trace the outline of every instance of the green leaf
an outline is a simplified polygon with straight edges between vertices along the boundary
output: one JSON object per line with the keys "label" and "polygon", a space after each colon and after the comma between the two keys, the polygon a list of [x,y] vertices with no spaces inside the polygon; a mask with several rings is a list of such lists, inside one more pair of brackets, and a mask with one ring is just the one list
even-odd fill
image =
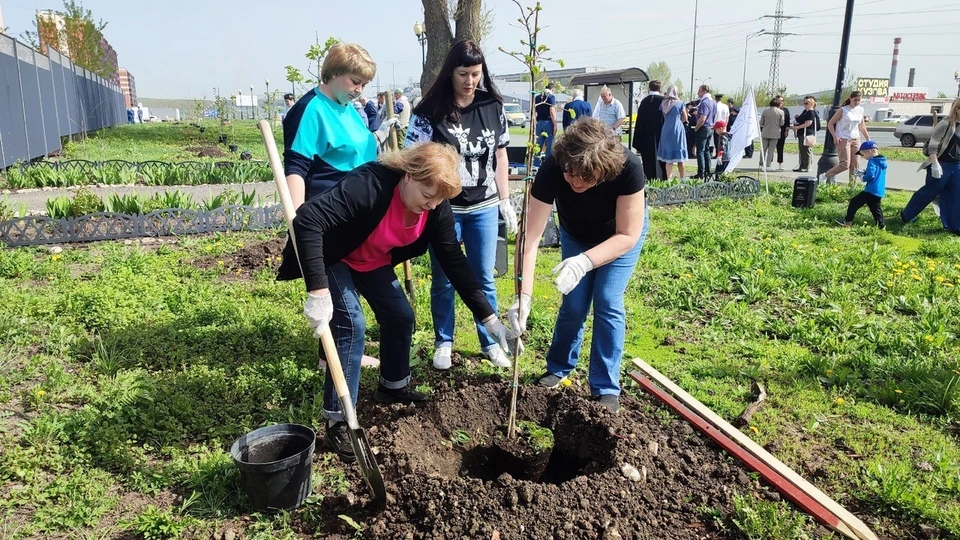
{"label": "green leaf", "polygon": [[342,514],[337,516],[357,531],[360,531],[364,528],[353,519],[349,516]]}

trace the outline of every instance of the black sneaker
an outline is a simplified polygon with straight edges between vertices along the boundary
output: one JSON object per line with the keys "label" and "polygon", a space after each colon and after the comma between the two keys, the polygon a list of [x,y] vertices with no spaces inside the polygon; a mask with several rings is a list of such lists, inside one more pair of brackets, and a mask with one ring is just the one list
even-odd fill
{"label": "black sneaker", "polygon": [[548,373],[546,373],[538,379],[538,385],[542,387],[553,389],[557,388],[561,384],[565,377],[561,377]]}
{"label": "black sneaker", "polygon": [[609,394],[597,396],[593,398],[593,399],[601,404],[614,413],[618,412],[620,408],[619,400],[618,396]]}
{"label": "black sneaker", "polygon": [[327,447],[334,452],[346,463],[352,463],[356,461],[356,457],[349,432],[348,424],[344,421],[340,421],[330,426],[329,423],[325,429],[324,441]]}
{"label": "black sneaker", "polygon": [[428,396],[425,394],[412,389],[409,384],[403,388],[397,389],[389,389],[379,383],[374,395],[374,399],[377,403],[386,404],[407,404],[423,402],[428,400]]}

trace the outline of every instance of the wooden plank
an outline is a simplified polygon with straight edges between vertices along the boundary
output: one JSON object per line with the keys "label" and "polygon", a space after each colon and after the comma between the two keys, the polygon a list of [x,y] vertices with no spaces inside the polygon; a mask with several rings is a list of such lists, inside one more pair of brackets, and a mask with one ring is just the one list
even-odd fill
{"label": "wooden plank", "polygon": [[717,429],[741,445],[754,456],[768,465],[804,492],[816,500],[834,514],[854,532],[859,540],[878,540],[876,535],[859,519],[764,449],[755,442],[690,395],[651,366],[639,359],[634,359],[633,363],[645,375],[675,396],[685,405]]}
{"label": "wooden plank", "polygon": [[644,390],[662,401],[687,421],[751,469],[759,474],[780,493],[825,526],[853,540],[860,540],[859,536],[849,529],[839,518],[810,496],[791,483],[765,463],[755,457],[738,444],[711,425],[705,420],[687,408],[675,398],[657,386],[641,373],[635,371],[629,375],[640,384]]}

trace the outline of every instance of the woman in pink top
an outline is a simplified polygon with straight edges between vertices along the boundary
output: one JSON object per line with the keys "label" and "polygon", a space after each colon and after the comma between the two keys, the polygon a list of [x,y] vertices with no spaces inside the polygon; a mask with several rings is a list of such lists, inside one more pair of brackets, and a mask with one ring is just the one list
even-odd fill
{"label": "woman in pink top", "polygon": [[[409,149],[382,155],[379,162],[365,163],[348,174],[334,188],[302,204],[293,223],[300,260],[298,266],[291,245],[286,248],[278,279],[298,279],[302,267],[308,293],[304,313],[317,335],[329,323],[355,404],[359,387],[361,357],[364,349],[366,323],[360,301],[361,296],[370,304],[380,328],[380,383],[373,397],[379,404],[423,402],[427,397],[411,388],[409,360],[414,314],[393,269],[397,264],[425,253],[429,244],[449,280],[473,314],[505,349],[513,343],[488,301],[457,240],[454,219],[449,200],[461,191],[458,152],[439,143],[426,143]],[[356,460],[330,376],[326,376],[324,393],[325,443],[347,462]]]}

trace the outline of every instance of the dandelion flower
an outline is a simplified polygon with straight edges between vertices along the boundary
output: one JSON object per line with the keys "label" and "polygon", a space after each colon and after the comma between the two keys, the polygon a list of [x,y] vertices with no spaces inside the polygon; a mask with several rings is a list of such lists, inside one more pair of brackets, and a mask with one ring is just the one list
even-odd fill
{"label": "dandelion flower", "polygon": [[767,251],[766,249],[764,253],[767,255],[770,255],[771,253],[772,252],[768,249]]}
{"label": "dandelion flower", "polygon": [[242,249],[244,248],[244,244],[242,243],[238,243],[237,246],[238,249]]}
{"label": "dandelion flower", "polygon": [[932,342],[934,339],[932,335],[925,335],[924,338],[927,342]]}
{"label": "dandelion flower", "polygon": [[891,281],[887,281],[886,283],[887,287],[891,287],[893,286],[893,282]]}
{"label": "dandelion flower", "polygon": [[842,397],[838,397],[837,399],[836,397],[835,404],[838,405],[842,405],[846,402],[845,401]]}
{"label": "dandelion flower", "polygon": [[903,394],[903,391],[899,389],[894,389],[895,393],[899,394]]}
{"label": "dandelion flower", "polygon": [[920,281],[922,279],[921,276],[917,275],[918,274],[913,274],[912,277],[915,280]]}
{"label": "dandelion flower", "polygon": [[59,254],[55,254],[51,256],[51,261],[58,261],[61,257],[61,255]]}
{"label": "dandelion flower", "polygon": [[755,434],[759,434],[759,430],[754,426],[750,426],[750,430],[754,432]]}
{"label": "dandelion flower", "polygon": [[825,372],[826,375],[831,376],[834,374],[833,370],[829,369],[828,368]]}
{"label": "dandelion flower", "polygon": [[763,269],[759,269],[759,267],[756,271],[757,274],[760,275],[764,273]]}
{"label": "dandelion flower", "polygon": [[41,397],[45,395],[47,393],[42,389],[40,389],[37,391],[37,395]]}
{"label": "dandelion flower", "polygon": [[936,276],[934,280],[941,283],[945,281],[945,278],[942,276]]}

